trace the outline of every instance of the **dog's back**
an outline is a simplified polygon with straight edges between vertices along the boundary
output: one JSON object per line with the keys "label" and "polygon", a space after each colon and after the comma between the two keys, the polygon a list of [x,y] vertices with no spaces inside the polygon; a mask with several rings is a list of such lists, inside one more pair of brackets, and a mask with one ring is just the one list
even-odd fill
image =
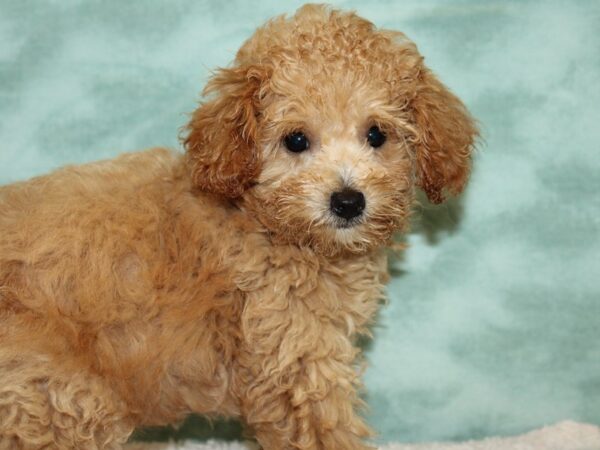
{"label": "dog's back", "polygon": [[[115,288],[109,280],[116,269],[125,278],[129,275],[126,261],[118,268],[119,261],[127,260],[128,246],[142,238],[145,231],[159,223],[168,199],[163,197],[176,179],[177,154],[164,150],[125,155],[114,160],[64,168],[46,176],[3,187],[0,191],[0,309],[25,308],[47,316],[68,317],[80,320],[100,321],[116,315],[122,317],[128,308],[126,302],[119,307],[111,305],[112,311],[105,308],[106,299],[115,297],[112,293]],[[119,293],[127,297],[131,286]]]}

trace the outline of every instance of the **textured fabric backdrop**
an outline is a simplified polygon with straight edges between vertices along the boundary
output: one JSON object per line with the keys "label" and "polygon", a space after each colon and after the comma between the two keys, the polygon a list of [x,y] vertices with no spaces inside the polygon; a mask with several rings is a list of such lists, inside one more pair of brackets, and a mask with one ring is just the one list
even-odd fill
{"label": "textured fabric backdrop", "polygon": [[[475,169],[469,189],[460,199],[439,207],[423,206],[403,258],[394,263],[389,304],[381,311],[373,342],[367,344],[369,368],[366,374],[370,420],[382,440],[416,441],[469,438],[519,432],[566,418],[600,424],[600,158],[600,2],[494,1],[355,1],[335,2],[337,6],[354,9],[381,27],[403,30],[417,43],[427,62],[466,103],[480,122],[484,139],[475,158]],[[210,69],[229,63],[240,45],[267,17],[296,10],[300,2],[194,1],[46,1],[0,0],[0,184],[40,174],[67,163],[82,163],[158,144],[180,148],[176,134],[195,104]],[[207,436],[205,422],[193,420],[175,435]],[[217,424],[216,435],[236,435],[236,424]],[[160,435],[154,430],[145,437]]]}

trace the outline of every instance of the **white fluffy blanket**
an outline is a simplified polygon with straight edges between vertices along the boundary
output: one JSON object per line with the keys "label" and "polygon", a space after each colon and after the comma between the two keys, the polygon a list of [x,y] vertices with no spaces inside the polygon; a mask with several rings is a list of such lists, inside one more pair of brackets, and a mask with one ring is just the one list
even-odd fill
{"label": "white fluffy blanket", "polygon": [[[600,428],[592,425],[566,421],[552,426],[544,427],[516,437],[500,438],[491,438],[480,441],[472,441],[460,443],[391,444],[383,446],[380,450],[600,450]],[[246,443],[228,443],[212,441],[204,443],[188,442],[179,443],[151,444],[138,443],[127,446],[127,450],[257,450],[256,446]]]}

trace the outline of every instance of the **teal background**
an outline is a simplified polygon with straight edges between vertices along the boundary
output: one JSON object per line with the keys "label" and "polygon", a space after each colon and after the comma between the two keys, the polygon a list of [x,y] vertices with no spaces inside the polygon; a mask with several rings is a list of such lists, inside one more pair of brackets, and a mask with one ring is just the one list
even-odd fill
{"label": "teal background", "polygon": [[[417,43],[429,66],[463,99],[480,122],[483,135],[471,183],[462,197],[437,208],[423,202],[403,257],[394,262],[389,304],[381,311],[373,342],[366,344],[369,367],[366,373],[370,421],[380,434],[380,441],[420,441],[516,433],[566,418],[600,424],[600,155],[600,1],[385,1],[334,1],[340,7],[353,9],[382,27],[402,30]],[[0,184],[21,180],[69,163],[81,163],[151,146],[164,145],[180,148],[176,135],[194,104],[211,68],[226,65],[253,30],[274,14],[294,11],[301,2],[289,1],[44,1],[0,0]],[[176,436],[207,436],[205,422],[189,421]],[[236,436],[236,424],[217,424],[221,436]],[[147,439],[165,434],[155,429],[144,434]]]}

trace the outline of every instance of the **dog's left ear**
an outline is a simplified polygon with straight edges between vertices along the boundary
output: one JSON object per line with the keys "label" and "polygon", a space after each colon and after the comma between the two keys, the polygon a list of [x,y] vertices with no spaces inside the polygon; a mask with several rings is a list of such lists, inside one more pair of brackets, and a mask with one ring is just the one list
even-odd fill
{"label": "dog's left ear", "polygon": [[208,83],[203,92],[204,96],[213,96],[213,98],[201,104],[194,113],[191,120],[185,129],[188,133],[183,141],[194,184],[203,191],[222,195],[232,198],[238,197],[255,181],[260,169],[260,160],[256,144],[259,125],[260,88],[266,77],[266,70],[261,67],[239,67],[220,69]]}
{"label": "dog's left ear", "polygon": [[416,161],[417,183],[425,192],[432,203],[441,203],[444,199],[444,189],[455,195],[461,192],[469,176],[471,161],[471,153],[478,134],[475,122],[462,102],[453,94],[427,68],[422,67],[418,75],[416,94],[410,103],[417,132],[416,143]]}

